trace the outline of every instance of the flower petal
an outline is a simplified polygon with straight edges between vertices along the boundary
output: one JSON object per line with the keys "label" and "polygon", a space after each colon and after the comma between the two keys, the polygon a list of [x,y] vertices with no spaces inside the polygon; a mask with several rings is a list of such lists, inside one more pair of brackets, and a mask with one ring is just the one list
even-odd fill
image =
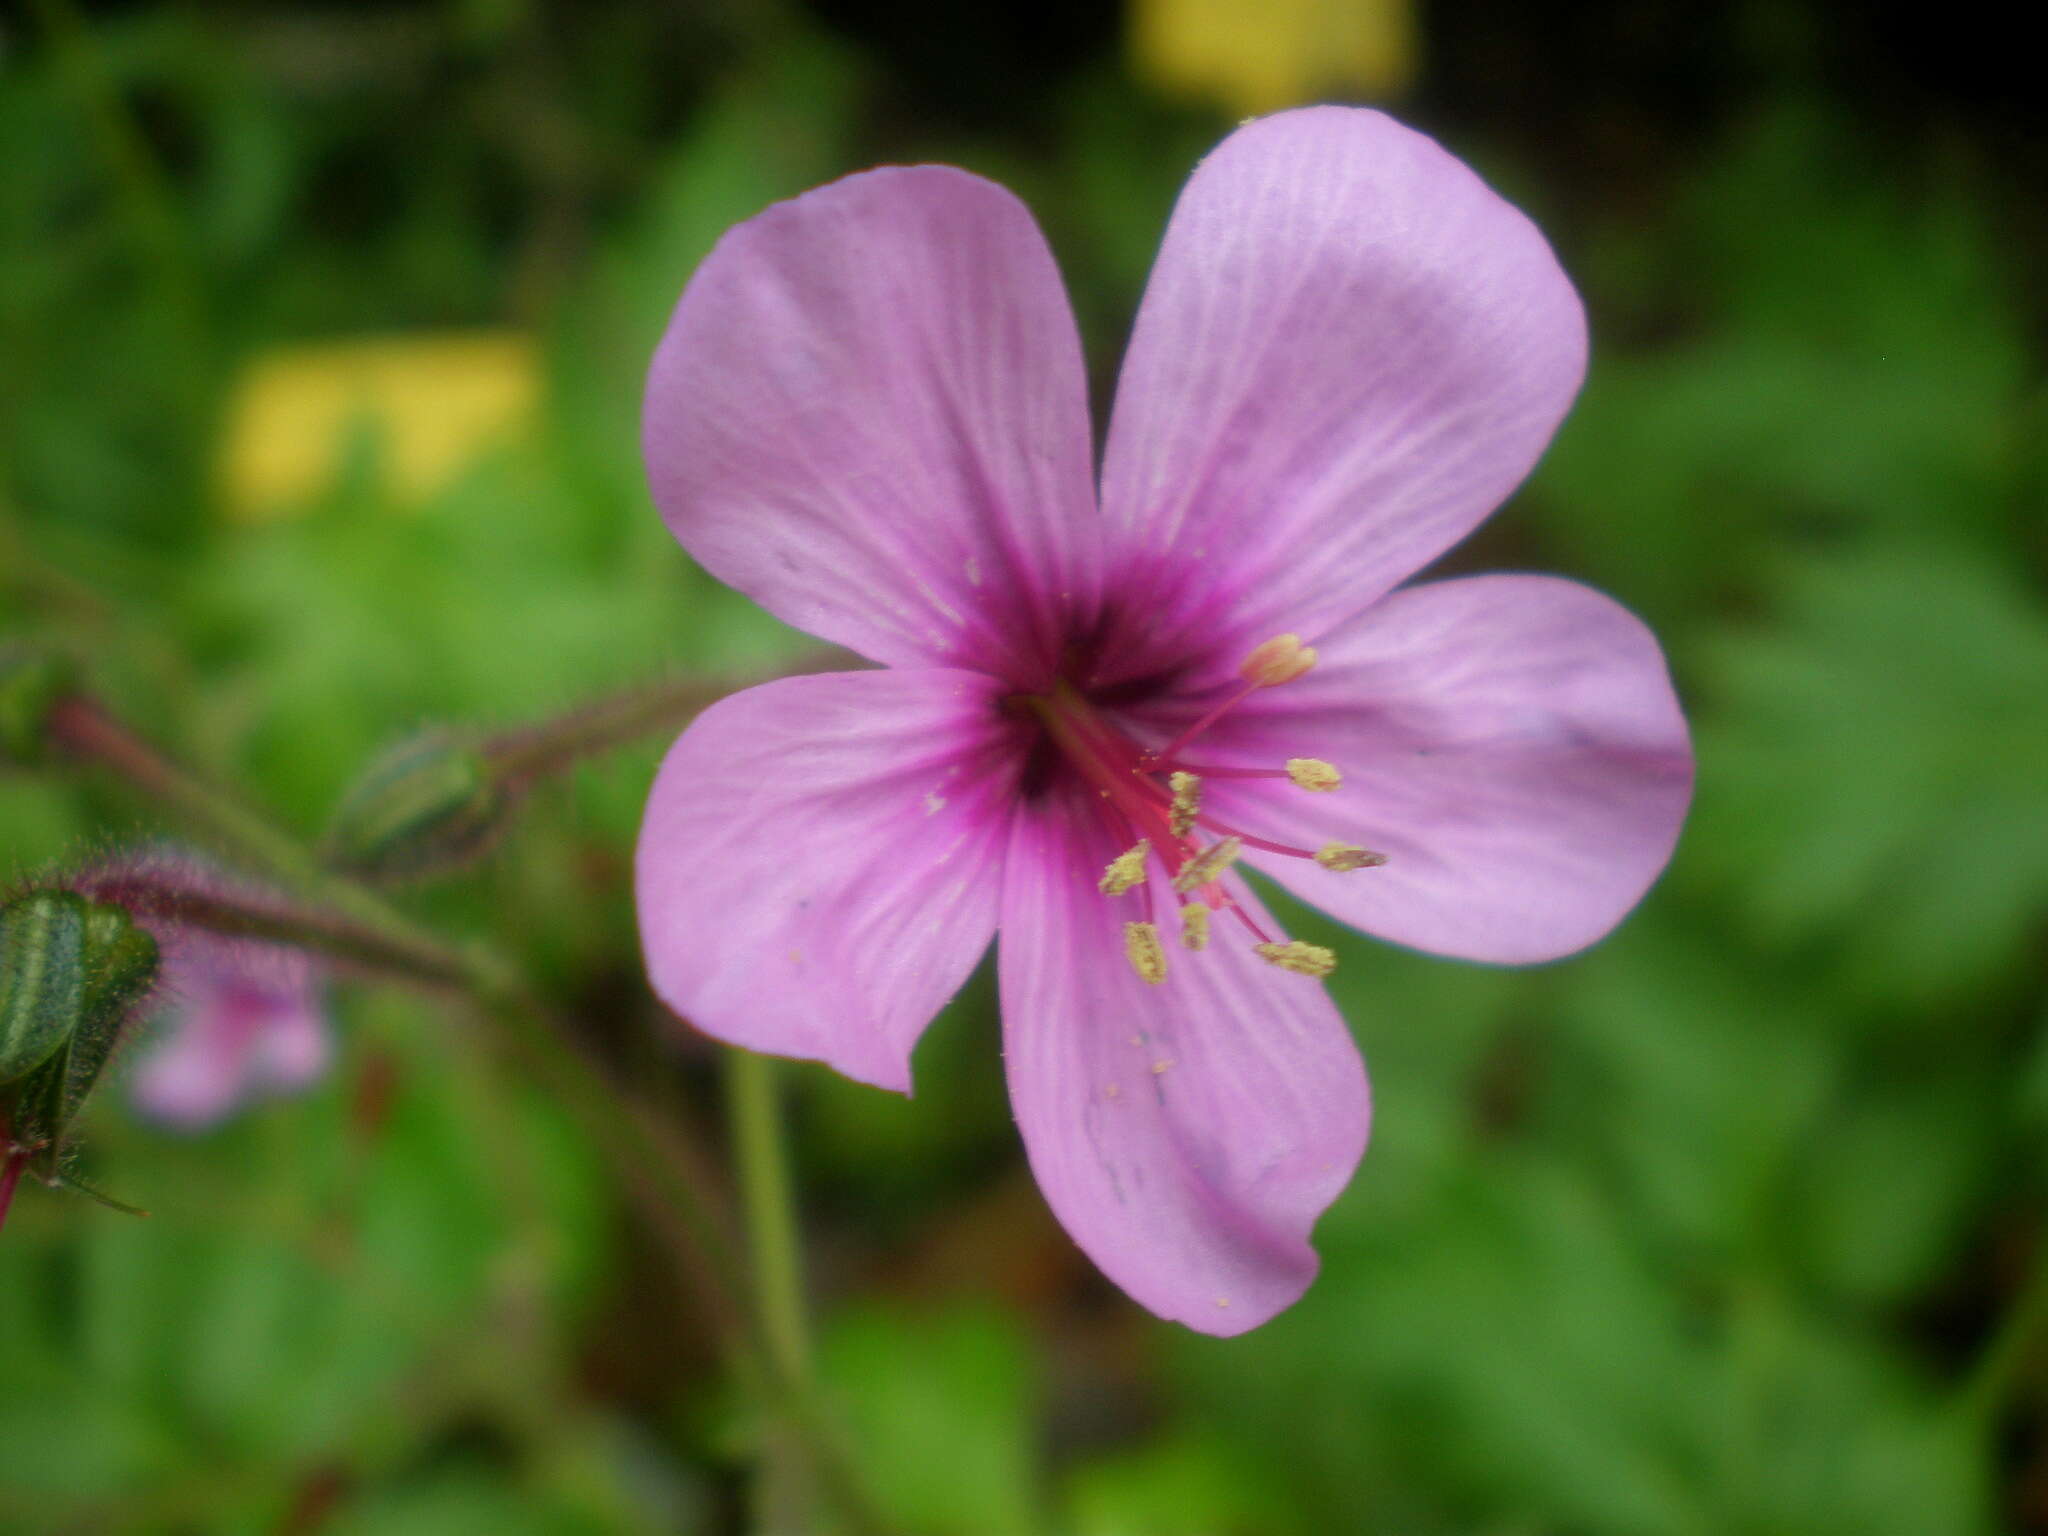
{"label": "flower petal", "polygon": [[652,492],[670,528],[699,563],[788,622],[888,664],[996,666],[1022,649],[1045,663],[1056,655],[1055,603],[1086,605],[1099,562],[1085,377],[1076,330],[1054,261],[1026,208],[1003,188],[952,168],[929,166],[865,172],[775,206],[729,232],[690,280],[650,368],[642,433]]}
{"label": "flower petal", "polygon": [[[1201,164],[1182,193],[1144,299],[1120,381],[1104,464],[1103,501],[1118,559],[1128,568],[1211,573],[1137,599],[1147,609],[1179,591],[1179,620],[1211,632],[1225,618],[1235,642],[1293,630],[1311,638],[1351,617],[1468,533],[1518,485],[1541,455],[1582,381],[1586,346],[1583,308],[1538,229],[1433,141],[1367,109],[1320,107],[1282,113],[1242,127]],[[1221,583],[1230,590],[1228,611],[1191,612],[1186,606]]]}
{"label": "flower petal", "polygon": [[[1107,899],[1095,887],[1108,849],[1085,832],[1090,809],[1070,799],[1045,802],[1018,815],[1006,875],[998,962],[1011,1099],[1038,1183],[1059,1220],[1104,1273],[1150,1310],[1205,1333],[1234,1335],[1264,1321],[1299,1297],[1318,1267],[1307,1237],[1315,1220],[1348,1181],[1365,1146],[1371,1107],[1363,1067],[1346,1027],[1319,982],[1276,970],[1255,957],[1233,918],[1218,913],[1214,941],[1199,955],[1178,948],[1167,916],[1168,974],[1156,987],[1139,980],[1124,954],[1122,922],[1141,913],[1136,895]],[[1272,922],[1246,892],[1246,907],[1270,933]]]}
{"label": "flower petal", "polygon": [[1318,795],[1212,779],[1204,804],[1219,819],[1271,838],[1314,849],[1334,840],[1388,853],[1386,866],[1338,874],[1289,858],[1260,854],[1251,860],[1299,896],[1366,931],[1415,948],[1500,964],[1554,959],[1601,939],[1637,902],[1669,860],[1689,802],[1694,768],[1686,726],[1655,639],[1640,621],[1606,596],[1572,581],[1538,576],[1496,575],[1425,584],[1398,592],[1320,646],[1322,661],[1307,677],[1256,695],[1203,746],[1218,761],[1277,761],[1290,755],[1324,758],[1343,770],[1342,789]]}
{"label": "flower petal", "polygon": [[704,712],[670,750],[650,794],[637,852],[637,903],[644,951],[653,988],[669,1007],[709,1034],[753,1050],[821,1060],[859,1081],[908,1092],[910,1051],[926,1023],[968,976],[994,931],[1018,749],[999,705],[1001,685],[977,673],[939,669],[812,675],[771,682],[725,699]]}
{"label": "flower petal", "polygon": [[140,1110],[161,1122],[189,1129],[201,1129],[223,1119],[251,1098],[306,1088],[325,1072],[332,1054],[327,1021],[312,986],[310,968],[300,956],[243,943],[182,934],[166,951],[166,973],[159,986],[171,1001],[158,1023],[158,1039],[142,1057],[132,1079],[132,1098]]}

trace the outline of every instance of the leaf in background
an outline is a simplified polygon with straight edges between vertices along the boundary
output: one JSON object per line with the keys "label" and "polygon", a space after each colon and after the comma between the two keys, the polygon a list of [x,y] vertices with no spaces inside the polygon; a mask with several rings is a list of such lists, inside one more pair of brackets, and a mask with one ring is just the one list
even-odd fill
{"label": "leaf in background", "polygon": [[1555,1087],[1542,1111],[1543,1126],[1592,1166],[1615,1172],[1622,1207],[1672,1262],[1723,1272],[1775,1261],[1779,1200],[1797,1148],[1824,1110],[1855,1042],[1841,1005],[1793,967],[1762,965],[1733,943],[1711,937],[1704,914],[1684,912],[1667,900],[1632,921],[1623,933],[1569,967],[1556,1000]]}
{"label": "leaf in background", "polygon": [[[23,1222],[0,1251],[0,1339],[9,1385],[0,1396],[0,1525],[23,1509],[88,1525],[117,1509],[186,1508],[195,1528],[226,1529],[239,1512],[274,1507],[298,1475],[334,1463],[372,1482],[465,1419],[496,1422],[516,1446],[540,1432],[526,1406],[558,1369],[560,1342],[605,1258],[607,1214],[587,1151],[566,1135],[556,1111],[527,1095],[505,1096],[456,1052],[420,1050],[407,1058],[408,1080],[381,1124],[366,1129],[333,1087],[292,1105],[250,1115],[215,1139],[176,1143],[107,1125],[106,1160],[147,1170],[150,1222]],[[421,1005],[379,1001],[392,1026],[419,1037]],[[62,1414],[64,1434],[48,1434],[45,1418]]]}
{"label": "leaf in background", "polygon": [[1177,1339],[1189,1412],[1226,1415],[1247,1451],[1286,1473],[1318,1531],[1466,1531],[1501,1526],[1631,1536],[1746,1530],[1841,1534],[1891,1529],[1940,1536],[1981,1531],[1983,1488],[1975,1447],[1953,1431],[1947,1403],[1873,1340],[1838,1333],[1820,1314],[1788,1314],[1768,1291],[1688,1271],[1650,1250],[1595,1174],[1546,1154],[1506,1149],[1476,1161],[1430,1210],[1380,1229],[1370,1250],[1330,1244],[1319,1282],[1297,1308],[1235,1348]]}
{"label": "leaf in background", "polygon": [[1010,1315],[990,1308],[956,1305],[905,1310],[901,1305],[847,1313],[837,1318],[821,1347],[821,1374],[839,1403],[862,1471],[905,1536],[1025,1536],[1041,1531],[1034,1428],[1040,1417],[1042,1392],[1025,1333]]}
{"label": "leaf in background", "polygon": [[1865,999],[1924,1007],[1993,980],[2026,956],[2048,905],[2048,661],[2048,618],[2005,571],[1957,555],[1899,548],[1842,560],[1795,562],[1783,574],[1782,620],[1737,628],[1705,652],[1706,679],[1717,697],[1700,719],[1701,795],[1688,839],[1698,866],[1733,896],[1746,931],[1762,948],[1786,951],[1824,939],[1836,943],[1851,987]]}
{"label": "leaf in background", "polygon": [[1282,1536],[1308,1530],[1294,1508],[1285,1473],[1247,1454],[1237,1437],[1224,1428],[1170,1435],[1135,1451],[1096,1459],[1075,1470],[1067,1480],[1067,1516],[1060,1528],[1063,1536]]}
{"label": "leaf in background", "polygon": [[1995,556],[2022,548],[2028,522],[2020,485],[2025,446],[2026,331],[2003,278],[2011,259],[1990,237],[1967,178],[1924,167],[1932,191],[1909,197],[1900,166],[1876,163],[1845,124],[1808,108],[1783,108],[1760,117],[1714,160],[1659,241],[1633,226],[1603,236],[1587,265],[1661,274],[1666,287],[1642,303],[1680,305],[1681,338],[1652,354],[1627,355],[1596,328],[1595,362],[1587,389],[1534,483],[1545,499],[1544,527],[1565,537],[1573,562],[1666,627],[1720,600],[1749,594],[1756,566],[1788,546],[1841,542],[1880,534],[1971,545]]}

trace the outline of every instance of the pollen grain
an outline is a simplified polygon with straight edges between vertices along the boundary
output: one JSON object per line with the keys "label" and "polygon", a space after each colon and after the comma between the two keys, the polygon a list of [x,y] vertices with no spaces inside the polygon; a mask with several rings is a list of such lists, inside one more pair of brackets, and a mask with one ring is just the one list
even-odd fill
{"label": "pollen grain", "polygon": [[1315,854],[1314,861],[1323,868],[1336,872],[1343,872],[1384,865],[1387,861],[1387,855],[1360,847],[1331,841]]}
{"label": "pollen grain", "polygon": [[1125,949],[1127,958],[1136,974],[1148,984],[1156,985],[1164,981],[1167,971],[1167,960],[1156,924],[1145,921],[1131,921],[1124,925]]}
{"label": "pollen grain", "polygon": [[1318,654],[1314,648],[1302,645],[1299,634],[1287,633],[1272,638],[1255,647],[1246,657],[1239,669],[1240,676],[1255,687],[1272,687],[1294,680],[1312,669],[1318,660]]}
{"label": "pollen grain", "polygon": [[1098,889],[1106,896],[1120,896],[1146,880],[1145,865],[1150,852],[1150,842],[1141,839],[1137,844],[1110,862],[1106,867],[1098,883]]}
{"label": "pollen grain", "polygon": [[1252,947],[1258,956],[1278,968],[1297,974],[1313,977],[1326,977],[1334,971],[1336,964],[1334,952],[1327,948],[1298,941],[1261,943]]}
{"label": "pollen grain", "polygon": [[1285,768],[1288,776],[1296,786],[1308,791],[1318,793],[1332,792],[1341,786],[1342,776],[1338,769],[1324,760],[1312,758],[1293,758],[1286,761]]}

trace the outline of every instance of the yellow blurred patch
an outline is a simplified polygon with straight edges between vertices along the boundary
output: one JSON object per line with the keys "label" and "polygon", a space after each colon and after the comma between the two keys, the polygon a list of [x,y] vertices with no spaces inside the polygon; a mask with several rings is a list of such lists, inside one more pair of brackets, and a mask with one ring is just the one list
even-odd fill
{"label": "yellow blurred patch", "polygon": [[1170,92],[1212,98],[1239,115],[1256,115],[1336,95],[1383,99],[1399,95],[1415,77],[1418,49],[1413,0],[1133,0],[1132,39],[1137,71]]}
{"label": "yellow blurred patch", "polygon": [[398,499],[416,500],[434,493],[480,453],[515,440],[533,428],[540,391],[538,352],[531,337],[515,332],[465,332],[374,337],[284,349],[261,356],[246,370],[230,407],[219,466],[229,514],[248,522],[276,517],[330,485],[352,435],[367,430],[377,434],[386,489]]}

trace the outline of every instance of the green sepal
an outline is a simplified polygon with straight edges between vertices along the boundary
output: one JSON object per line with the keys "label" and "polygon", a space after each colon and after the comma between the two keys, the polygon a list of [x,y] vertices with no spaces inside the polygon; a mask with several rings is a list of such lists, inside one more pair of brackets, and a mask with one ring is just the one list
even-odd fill
{"label": "green sepal", "polygon": [[53,1178],[67,1130],[96,1084],[121,1037],[126,1019],[155,983],[160,960],[156,941],[120,907],[89,903],[71,891],[33,892],[0,909],[1,1017],[7,1020],[7,1038],[17,1044],[8,1059],[33,1064],[9,1075],[0,1094],[0,1111],[15,1143],[37,1149],[32,1165],[43,1178]]}
{"label": "green sepal", "polygon": [[158,942],[121,908],[96,904],[87,910],[87,991],[85,1017],[72,1039],[60,1113],[67,1126],[93,1090],[122,1035],[128,1018],[155,985],[160,965]]}
{"label": "green sepal", "polygon": [[73,1172],[61,1171],[41,1174],[53,1187],[79,1195],[115,1212],[144,1219],[151,1214],[148,1210],[128,1203],[109,1195],[95,1185]]}
{"label": "green sepal", "polygon": [[73,892],[40,891],[21,896],[0,909],[0,1083],[10,1083],[30,1075],[67,1044],[87,1008],[87,903]]}

